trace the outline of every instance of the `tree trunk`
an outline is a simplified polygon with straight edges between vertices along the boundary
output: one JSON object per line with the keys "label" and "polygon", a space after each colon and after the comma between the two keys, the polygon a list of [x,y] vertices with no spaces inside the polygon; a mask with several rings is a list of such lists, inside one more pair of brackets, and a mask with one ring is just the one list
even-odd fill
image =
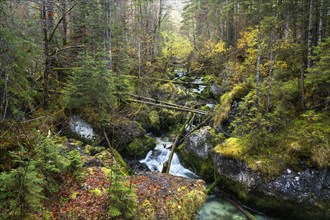
{"label": "tree trunk", "polygon": [[138,40],[137,44],[138,54],[138,76],[140,79],[141,75],[141,32],[142,30],[141,31],[142,24],[141,26],[142,14],[141,15],[142,8],[141,3],[139,3],[138,8]]}
{"label": "tree trunk", "polygon": [[180,141],[183,136],[183,134],[185,130],[186,125],[189,124],[189,123],[193,117],[194,116],[189,113],[187,119],[183,125],[182,125],[176,138],[172,146],[169,156],[168,160],[163,164],[162,174],[163,173],[169,173],[172,159],[173,159],[174,152],[176,148],[176,147]]}
{"label": "tree trunk", "polygon": [[305,95],[304,80],[304,72],[303,67],[300,67],[300,82],[301,98],[301,103],[302,111],[304,112],[306,109]]}
{"label": "tree trunk", "polygon": [[285,26],[284,35],[285,41],[288,41],[289,35],[289,26],[290,14],[289,9],[286,14],[285,22]]}
{"label": "tree trunk", "polygon": [[62,0],[61,9],[61,13],[63,18],[62,23],[63,21],[62,26],[62,44],[65,45],[67,44],[67,31],[68,33],[67,26],[67,18],[66,14],[67,8],[67,0]]}
{"label": "tree trunk", "polygon": [[270,38],[270,55],[269,62],[270,60],[269,69],[269,76],[267,84],[267,101],[266,112],[268,113],[271,106],[271,91],[272,87],[273,73],[273,62],[274,58],[273,49],[273,32],[271,29]]}
{"label": "tree trunk", "polygon": [[106,53],[108,53],[109,59],[108,57],[109,61],[108,66],[109,70],[112,70],[112,26],[111,28],[112,22],[112,0],[106,0],[105,7],[106,26],[105,30],[104,31],[104,45]]}
{"label": "tree trunk", "polygon": [[4,90],[3,88],[2,104],[1,106],[2,110],[3,108],[2,115],[1,123],[5,120],[7,112],[8,106],[8,92],[7,90],[9,78],[9,72],[7,71],[5,71]]}
{"label": "tree trunk", "polygon": [[310,0],[309,17],[308,34],[308,45],[307,62],[307,66],[309,69],[312,65],[312,61],[311,59],[312,53],[312,46],[313,24],[313,0]]}
{"label": "tree trunk", "polygon": [[43,37],[44,51],[45,67],[43,77],[43,99],[44,103],[43,104],[46,108],[48,105],[48,82],[49,74],[51,70],[51,69],[50,48],[48,36],[49,29],[48,28],[50,25],[48,21],[47,20],[47,10],[46,6],[48,2],[46,0],[42,6],[41,17],[42,25]]}
{"label": "tree trunk", "polygon": [[319,46],[322,41],[322,37],[323,21],[323,14],[324,0],[320,0],[319,16],[319,20],[318,35],[318,44]]}
{"label": "tree trunk", "polygon": [[261,55],[261,32],[260,27],[261,19],[259,15],[258,24],[258,49],[257,56],[256,73],[256,102],[255,104],[257,108],[258,106],[259,92],[260,76],[260,71]]}

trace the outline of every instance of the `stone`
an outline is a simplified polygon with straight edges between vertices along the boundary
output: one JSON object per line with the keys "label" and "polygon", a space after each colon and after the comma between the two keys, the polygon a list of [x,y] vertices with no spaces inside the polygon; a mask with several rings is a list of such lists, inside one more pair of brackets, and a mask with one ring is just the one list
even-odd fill
{"label": "stone", "polygon": [[212,139],[212,135],[210,131],[211,129],[209,126],[205,126],[189,135],[186,140],[184,144],[183,148],[187,153],[191,153],[198,157],[205,159],[208,158],[209,151],[212,149],[212,142],[211,144]]}

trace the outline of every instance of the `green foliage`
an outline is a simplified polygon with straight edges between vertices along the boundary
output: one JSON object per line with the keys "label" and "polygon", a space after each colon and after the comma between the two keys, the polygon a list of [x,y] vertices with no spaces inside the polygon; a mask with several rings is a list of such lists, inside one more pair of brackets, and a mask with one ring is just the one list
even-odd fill
{"label": "green foliage", "polygon": [[45,182],[44,176],[37,167],[37,162],[29,158],[27,152],[25,148],[21,147],[21,149],[16,153],[12,154],[15,161],[18,165],[18,168],[13,169],[9,172],[4,172],[0,174],[0,209],[1,217],[5,219],[13,218],[16,219],[22,219],[26,217],[28,213],[38,213],[42,212],[43,208],[43,203],[44,197],[42,193]]}
{"label": "green foliage", "polygon": [[115,165],[113,165],[111,171],[109,175],[110,185],[107,191],[109,198],[109,204],[107,213],[111,218],[128,219],[133,218],[137,213],[137,204],[135,191],[133,190],[130,182],[128,182],[126,177],[120,174],[120,168]]}
{"label": "green foliage", "polygon": [[312,111],[308,111],[292,122],[283,132],[282,137],[286,136],[283,140],[286,150],[289,154],[297,156],[301,158],[308,158],[309,165],[315,166],[320,168],[329,166],[330,156],[330,147],[329,143],[330,129],[329,125],[330,121],[329,115],[325,113],[320,113],[310,110]]}
{"label": "green foliage", "polygon": [[330,83],[330,36],[323,41],[320,46],[316,47],[314,53],[316,54],[313,58],[316,62],[312,68],[308,69],[309,73],[306,76],[306,95],[308,99],[308,104],[310,108],[317,109],[325,109],[325,110],[329,108],[330,96],[330,91],[329,87]]}
{"label": "green foliage", "polygon": [[21,145],[20,150],[11,153],[11,157],[13,160],[15,166],[8,172],[4,172],[0,174],[0,200],[3,201],[0,205],[0,211],[3,215],[5,219],[10,217],[15,219],[17,218],[22,219],[27,216],[34,213],[39,214],[45,214],[44,201],[45,197],[49,198],[60,189],[61,179],[61,175],[69,173],[76,174],[82,167],[82,161],[79,152],[75,151],[65,152],[63,146],[57,143],[56,138],[49,136],[44,136],[36,131],[29,134],[34,138],[29,141],[28,147],[24,147]]}
{"label": "green foliage", "polygon": [[74,173],[72,172],[78,171],[79,173],[79,171],[83,166],[82,158],[80,152],[77,150],[72,150],[67,153],[67,161],[68,161],[67,165],[67,169],[68,171]]}
{"label": "green foliage", "polygon": [[70,79],[62,93],[62,99],[64,106],[70,109],[78,109],[82,107],[87,108],[91,108],[95,110],[93,111],[99,112],[100,110],[105,111],[114,108],[113,88],[113,84],[111,76],[111,72],[107,69],[108,62],[101,53],[97,57],[92,57],[88,55],[84,55],[82,60],[81,67],[74,70]]}
{"label": "green foliage", "polygon": [[0,87],[1,101],[0,114],[1,120],[9,111],[15,117],[20,117],[24,115],[24,111],[32,106],[33,102],[32,96],[36,93],[31,87],[30,77],[26,69],[33,65],[32,61],[36,47],[30,38],[31,37],[21,33],[18,35],[17,30],[2,26],[0,22],[0,43],[1,47],[0,60]]}

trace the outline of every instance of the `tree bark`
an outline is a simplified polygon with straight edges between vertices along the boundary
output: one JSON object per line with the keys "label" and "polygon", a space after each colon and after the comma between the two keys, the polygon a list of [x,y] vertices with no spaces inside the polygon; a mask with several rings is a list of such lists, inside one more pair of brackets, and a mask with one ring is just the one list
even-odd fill
{"label": "tree bark", "polygon": [[261,19],[259,14],[258,25],[258,49],[257,56],[256,73],[256,102],[255,104],[257,108],[258,106],[259,92],[260,76],[260,72],[261,54],[261,29],[260,31]]}
{"label": "tree bark", "polygon": [[193,117],[193,115],[189,114],[186,121],[185,122],[181,127],[177,136],[172,146],[169,156],[168,160],[163,164],[162,174],[163,173],[169,173],[172,159],[173,159],[174,152],[180,140],[183,136],[183,134],[185,130],[186,125],[189,124],[189,123]]}
{"label": "tree bark", "polygon": [[304,71],[302,67],[300,67],[300,82],[301,98],[301,103],[302,111],[304,112],[306,109],[305,95],[304,80]]}
{"label": "tree bark", "polygon": [[46,0],[42,6],[41,15],[42,27],[43,37],[44,51],[45,67],[43,77],[43,105],[46,107],[48,107],[48,79],[51,69],[51,60],[49,56],[50,52],[50,48],[48,36],[49,29],[49,23],[47,20],[47,10],[48,0]]}
{"label": "tree bark", "polygon": [[106,53],[108,53],[109,59],[108,67],[112,72],[112,26],[112,0],[106,0],[105,7],[106,26],[104,32],[104,45]]}
{"label": "tree bark", "polygon": [[323,14],[324,0],[320,0],[319,16],[319,20],[318,35],[318,44],[319,46],[322,41],[322,37],[323,25]]}
{"label": "tree bark", "polygon": [[309,69],[312,65],[312,61],[311,59],[312,53],[312,38],[313,32],[312,34],[313,28],[313,0],[310,0],[309,14],[309,18],[308,33],[308,45],[307,62],[307,66]]}
{"label": "tree bark", "polygon": [[266,112],[268,113],[270,109],[271,105],[271,91],[272,87],[273,73],[273,62],[274,58],[273,49],[273,32],[271,29],[270,38],[270,54],[269,61],[270,59],[269,69],[269,73],[267,85],[267,101]]}
{"label": "tree bark", "polygon": [[67,18],[66,14],[67,8],[67,0],[62,0],[61,9],[61,13],[63,18],[62,25],[62,43],[63,45],[67,45],[67,35],[68,31],[67,26],[68,25],[67,22]]}
{"label": "tree bark", "polygon": [[5,71],[5,82],[3,92],[2,102],[2,106],[1,106],[3,110],[2,112],[2,116],[1,123],[5,120],[7,112],[8,106],[8,92],[7,90],[9,78],[9,72],[7,71]]}

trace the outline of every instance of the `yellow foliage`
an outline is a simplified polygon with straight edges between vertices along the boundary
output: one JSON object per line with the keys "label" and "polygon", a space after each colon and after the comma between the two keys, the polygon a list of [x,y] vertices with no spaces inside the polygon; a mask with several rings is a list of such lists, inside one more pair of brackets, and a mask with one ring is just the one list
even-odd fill
{"label": "yellow foliage", "polygon": [[257,46],[257,38],[258,30],[256,29],[249,29],[240,33],[241,38],[238,39],[237,44],[237,48],[239,49],[250,48],[256,46]]}
{"label": "yellow foliage", "polygon": [[106,176],[107,176],[111,173],[111,169],[105,167],[101,167],[101,169]]}
{"label": "yellow foliage", "polygon": [[187,37],[173,33],[166,32],[162,32],[162,35],[165,40],[165,42],[162,51],[163,56],[168,59],[172,56],[173,56],[179,59],[182,59],[186,57],[190,54],[193,49],[193,45],[192,44]]}
{"label": "yellow foliage", "polygon": [[226,43],[221,40],[218,42],[217,43],[211,40],[209,40],[205,42],[202,49],[201,48],[200,53],[202,56],[210,58],[220,53],[225,52],[226,52],[225,44]]}
{"label": "yellow foliage", "polygon": [[96,196],[98,197],[102,195],[102,190],[101,190],[97,188],[94,189],[89,191],[92,193]]}

